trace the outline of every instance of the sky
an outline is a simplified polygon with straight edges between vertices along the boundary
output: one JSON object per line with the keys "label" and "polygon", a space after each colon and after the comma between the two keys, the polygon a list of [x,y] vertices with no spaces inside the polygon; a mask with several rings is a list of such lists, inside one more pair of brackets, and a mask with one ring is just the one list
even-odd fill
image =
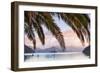
{"label": "sky", "polygon": [[[57,16],[53,16],[54,21],[60,29],[62,33],[63,32],[70,30],[71,30],[71,29],[68,24],[63,21],[63,20],[58,18]],[[47,31],[49,30],[43,25],[42,26],[43,30],[45,34],[49,34],[50,32],[51,31]]]}
{"label": "sky", "polygon": [[68,25],[68,24],[63,21],[63,20],[58,18],[57,16],[53,16],[54,21],[55,19],[55,24],[56,22],[59,28],[60,26],[61,31],[66,31],[71,29]]}

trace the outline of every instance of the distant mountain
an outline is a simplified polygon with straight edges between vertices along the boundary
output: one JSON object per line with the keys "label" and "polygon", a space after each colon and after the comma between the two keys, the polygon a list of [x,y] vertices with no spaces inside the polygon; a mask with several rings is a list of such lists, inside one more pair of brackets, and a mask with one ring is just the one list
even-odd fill
{"label": "distant mountain", "polygon": [[24,46],[24,53],[33,53],[33,49],[25,45]]}
{"label": "distant mountain", "polygon": [[83,50],[83,53],[88,56],[90,56],[90,46],[89,46],[87,47]]}
{"label": "distant mountain", "polygon": [[60,48],[54,47],[43,49],[36,48],[35,51],[31,48],[25,45],[24,46],[24,53],[31,53],[35,52],[36,53],[53,53],[58,52],[62,52],[62,49]]}
{"label": "distant mountain", "polygon": [[35,53],[52,53],[59,52],[63,52],[62,48],[52,47],[44,49],[37,49],[36,48]]}

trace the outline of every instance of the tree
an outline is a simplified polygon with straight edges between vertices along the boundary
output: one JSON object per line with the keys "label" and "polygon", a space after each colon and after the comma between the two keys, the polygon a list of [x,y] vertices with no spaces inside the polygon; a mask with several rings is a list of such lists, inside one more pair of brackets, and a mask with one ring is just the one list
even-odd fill
{"label": "tree", "polygon": [[45,37],[44,32],[42,28],[42,25],[45,25],[48,30],[51,31],[51,32],[55,37],[58,41],[60,45],[63,49],[64,51],[65,47],[65,44],[63,36],[60,29],[54,21],[53,17],[51,16],[57,16],[58,18],[63,20],[64,22],[69,24],[69,25],[74,31],[77,35],[80,40],[81,40],[82,44],[84,44],[85,40],[86,39],[89,43],[90,39],[90,31],[89,33],[90,25],[90,20],[88,15],[86,14],[69,13],[63,13],[47,12],[37,12],[29,11],[25,11],[25,20],[24,18],[25,22],[25,32],[29,35],[27,35],[29,39],[33,41],[34,49],[36,48],[36,41],[35,37],[34,30],[36,31],[42,44],[44,45],[45,43]]}

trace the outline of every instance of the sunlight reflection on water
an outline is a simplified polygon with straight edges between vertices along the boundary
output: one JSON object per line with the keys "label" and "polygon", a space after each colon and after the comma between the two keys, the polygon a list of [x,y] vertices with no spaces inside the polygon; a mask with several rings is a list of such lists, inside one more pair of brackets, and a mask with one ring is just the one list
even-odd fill
{"label": "sunlight reflection on water", "polygon": [[25,54],[24,56],[25,58],[24,57],[25,62],[33,62],[42,61],[46,61],[59,60],[69,60],[82,59],[89,59],[89,57],[85,55],[81,52],[73,52],[69,53],[37,53],[31,54],[33,53],[29,54],[31,53],[27,54]]}

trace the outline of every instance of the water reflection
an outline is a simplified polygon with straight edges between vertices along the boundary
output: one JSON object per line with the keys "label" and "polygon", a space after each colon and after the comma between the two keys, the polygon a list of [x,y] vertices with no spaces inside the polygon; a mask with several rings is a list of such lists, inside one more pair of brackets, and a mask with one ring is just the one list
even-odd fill
{"label": "water reflection", "polygon": [[25,53],[24,56],[24,61],[29,62],[33,62],[42,61],[46,61],[59,60],[71,60],[75,59],[73,60],[78,59],[89,59],[89,57],[85,55],[81,52],[72,52],[68,53],[33,53],[35,54],[31,53]]}

